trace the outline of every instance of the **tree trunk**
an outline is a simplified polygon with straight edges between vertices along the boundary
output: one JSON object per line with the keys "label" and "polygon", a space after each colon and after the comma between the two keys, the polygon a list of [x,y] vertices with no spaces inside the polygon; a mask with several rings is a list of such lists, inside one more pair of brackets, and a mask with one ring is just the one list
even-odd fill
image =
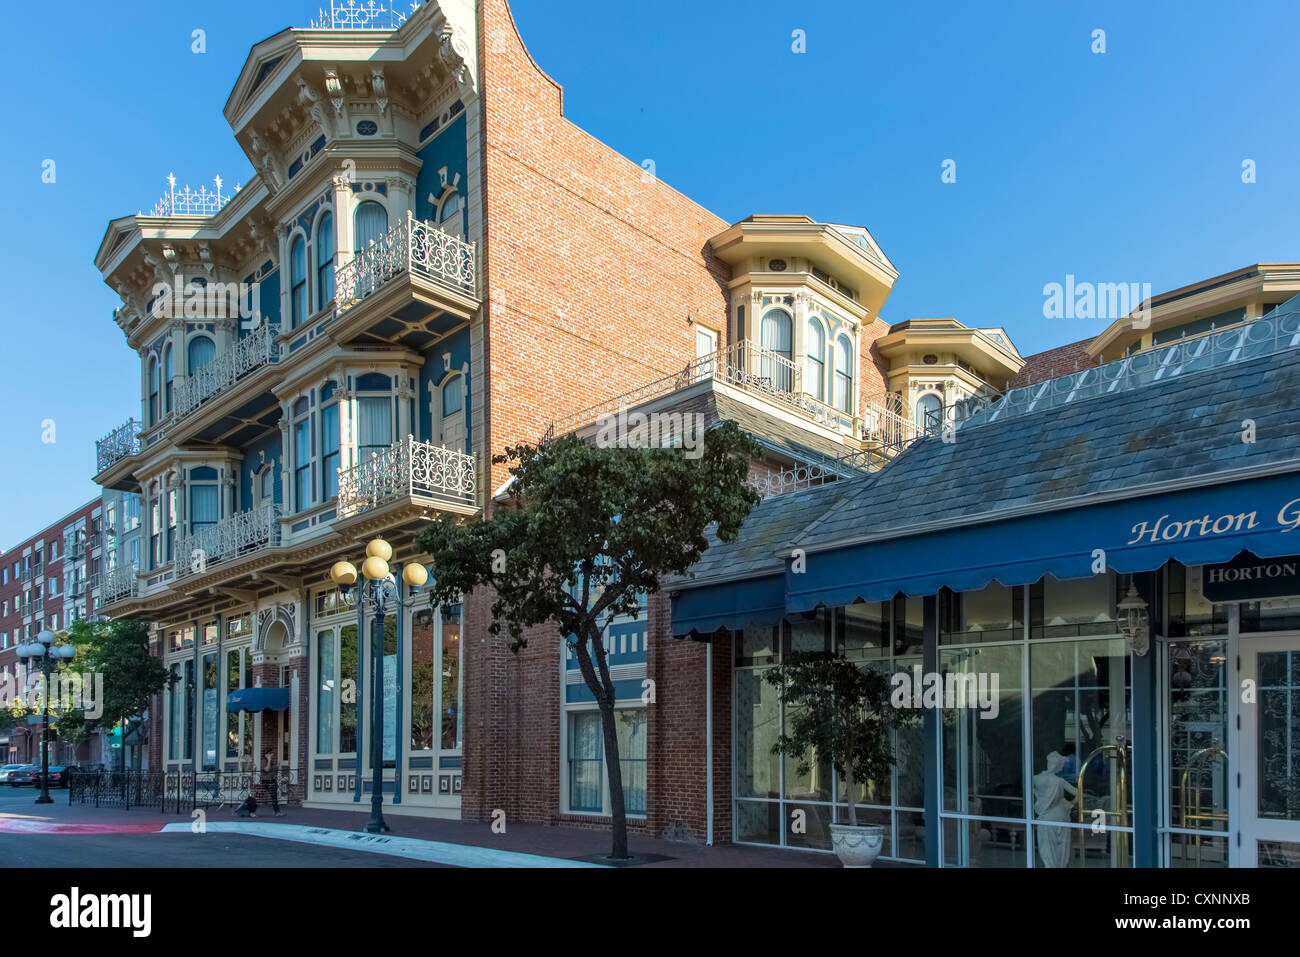
{"label": "tree trunk", "polygon": [[605,762],[607,770],[612,821],[612,842],[611,859],[620,860],[629,858],[628,849],[626,813],[614,708],[611,701],[607,708],[603,703],[600,708],[603,729]]}

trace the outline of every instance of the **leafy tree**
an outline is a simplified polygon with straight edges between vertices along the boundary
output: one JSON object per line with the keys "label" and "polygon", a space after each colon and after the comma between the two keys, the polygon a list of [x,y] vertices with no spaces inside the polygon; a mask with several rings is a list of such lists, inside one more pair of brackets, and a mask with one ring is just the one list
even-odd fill
{"label": "leafy tree", "polygon": [[610,674],[602,633],[618,615],[637,615],[645,596],[659,591],[663,576],[685,574],[707,548],[706,531],[713,524],[721,541],[732,541],[759,497],[746,484],[750,461],[761,452],[754,440],[730,422],[709,431],[697,457],[688,457],[682,449],[666,447],[643,449],[594,445],[572,434],[538,447],[524,445],[510,448],[494,461],[511,463],[510,503],[485,520],[468,526],[446,518],[427,527],[417,537],[418,548],[433,556],[433,601],[449,605],[477,588],[488,588],[493,596],[491,634],[500,635],[503,622],[515,653],[525,645],[523,629],[547,623],[556,625],[576,655],[581,674],[601,713],[612,816],[612,858],[627,858],[626,815],[615,719],[616,686]]}
{"label": "leafy tree", "polygon": [[772,748],[773,753],[797,758],[799,775],[809,774],[813,754],[829,761],[847,785],[849,825],[857,826],[856,784],[887,776],[894,762],[890,731],[900,720],[890,702],[890,681],[884,674],[828,652],[796,652],[788,655],[784,663],[765,672],[764,679],[778,688],[786,709],[788,731],[782,733]]}
{"label": "leafy tree", "polygon": [[85,735],[99,730],[110,731],[120,725],[125,739],[129,722],[143,718],[153,698],[173,681],[168,670],[149,650],[147,623],[133,619],[117,619],[110,621],[78,621],[67,629],[66,638],[77,650],[77,656],[63,668],[80,673],[88,688],[95,688],[94,675],[102,674],[102,701],[95,702],[102,711],[98,717],[92,718],[79,711],[61,714],[57,726],[60,734]]}

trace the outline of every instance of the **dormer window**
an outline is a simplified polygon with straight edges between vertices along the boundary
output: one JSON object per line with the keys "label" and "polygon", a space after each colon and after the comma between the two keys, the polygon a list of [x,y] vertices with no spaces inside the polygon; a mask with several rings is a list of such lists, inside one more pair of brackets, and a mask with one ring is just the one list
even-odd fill
{"label": "dormer window", "polygon": [[821,321],[815,316],[808,319],[806,334],[805,353],[805,377],[804,390],[820,402],[825,402],[826,333]]}
{"label": "dormer window", "polygon": [[833,402],[835,409],[850,414],[853,394],[853,347],[847,336],[840,335],[836,340],[833,391]]}
{"label": "dormer window", "polygon": [[938,430],[941,424],[942,402],[938,395],[931,393],[923,393],[917,401],[915,409],[915,424],[922,431],[927,434]]}

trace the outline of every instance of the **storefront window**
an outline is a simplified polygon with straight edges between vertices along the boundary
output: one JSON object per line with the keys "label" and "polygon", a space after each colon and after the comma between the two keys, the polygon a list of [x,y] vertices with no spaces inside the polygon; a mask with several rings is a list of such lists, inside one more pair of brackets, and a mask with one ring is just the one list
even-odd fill
{"label": "storefront window", "polygon": [[336,662],[335,657],[336,642],[333,629],[318,632],[317,642],[318,691],[317,704],[317,734],[316,749],[318,754],[334,754],[335,726]]}
{"label": "storefront window", "polygon": [[181,666],[173,663],[170,667],[169,703],[170,707],[168,737],[168,760],[180,760],[183,731],[185,688],[181,678]]}
{"label": "storefront window", "polygon": [[1186,567],[1171,561],[1168,565],[1168,579],[1169,638],[1189,638],[1216,635],[1227,635],[1229,630],[1228,617],[1229,605],[1209,603],[1203,596],[1201,588],[1202,568],[1198,566]]}
{"label": "storefront window", "polygon": [[1020,640],[1023,636],[1023,589],[1007,587],[994,582],[979,591],[959,592],[944,589],[939,595],[940,644],[958,644]]}
{"label": "storefront window", "polygon": [[836,610],[837,653],[852,660],[888,658],[890,654],[890,622],[891,604],[887,602],[858,603]]}
{"label": "storefront window", "polygon": [[[239,755],[239,732],[240,712],[228,710],[226,716],[226,735],[225,758],[236,759]],[[226,653],[226,678],[225,689],[227,695],[240,689],[240,650],[231,650]]]}
{"label": "storefront window", "polygon": [[411,637],[411,687],[409,721],[410,725],[410,737],[409,746],[412,751],[428,751],[433,749],[435,696],[434,674],[435,668],[434,620],[432,610],[424,609],[415,614]]}
{"label": "storefront window", "polygon": [[1240,632],[1300,631],[1300,597],[1283,597],[1240,603]]}
{"label": "storefront window", "polygon": [[[357,747],[357,698],[355,692],[358,687],[358,658],[357,629],[356,625],[345,625],[340,630],[339,671],[342,694],[339,709],[340,713],[339,726],[339,752],[345,754],[355,752]],[[347,689],[354,689],[352,694],[346,693]]]}
{"label": "storefront window", "polygon": [[[569,810],[573,812],[607,814],[606,798],[609,784],[605,771],[602,714],[595,708],[569,712],[567,731]],[[620,775],[622,780],[625,811],[629,814],[644,814],[646,810],[646,716],[643,708],[624,708],[615,711],[615,730],[618,742]]]}
{"label": "storefront window", "polygon": [[1113,574],[1100,574],[1081,579],[1062,581],[1049,575],[1030,588],[1031,625],[1030,638],[1063,638],[1118,634],[1118,627],[1115,620],[1116,579]]}
{"label": "storefront window", "polygon": [[1225,841],[1211,835],[1228,831],[1229,759],[1229,708],[1227,680],[1228,642],[1223,639],[1170,642],[1167,648],[1168,675],[1169,789],[1170,864],[1174,866],[1228,866],[1228,847]]}
{"label": "storefront window", "polygon": [[[965,706],[943,707],[944,810],[959,814],[1019,818],[1024,817],[1023,714],[1021,671],[1023,647],[1019,645],[942,649],[940,656],[940,669],[945,689],[951,684],[954,690],[952,705],[957,705],[956,688],[974,689],[975,695],[968,695]],[[992,703],[993,707],[981,708],[981,698]]]}
{"label": "storefront window", "polygon": [[[1033,744],[1030,789],[1035,816],[1035,867],[1131,866],[1132,840],[1131,684],[1130,659],[1121,638],[1037,643],[1030,648]],[[1089,826],[1076,828],[1065,827],[1066,823]]]}
{"label": "storefront window", "polygon": [[460,647],[461,625],[461,609],[459,605],[445,610],[442,624],[441,743],[442,750],[460,750],[462,740],[461,717],[461,660]]}
{"label": "storefront window", "polygon": [[213,771],[217,768],[219,731],[218,726],[219,711],[218,688],[218,658],[214,652],[202,657],[202,768]]}
{"label": "storefront window", "polygon": [[[196,683],[195,664],[193,660],[187,660],[184,664],[184,743],[182,759],[188,761],[194,760],[195,728],[195,705]],[[192,645],[193,628],[189,628],[190,641]]]}

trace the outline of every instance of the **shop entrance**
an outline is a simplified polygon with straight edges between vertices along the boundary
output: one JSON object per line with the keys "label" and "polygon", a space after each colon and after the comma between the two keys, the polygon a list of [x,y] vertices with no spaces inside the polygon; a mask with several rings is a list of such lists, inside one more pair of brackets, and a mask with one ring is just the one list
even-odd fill
{"label": "shop entrance", "polygon": [[[1239,642],[1242,691],[1240,749],[1243,760],[1241,768],[1240,866],[1300,868],[1300,633],[1243,639]],[[1256,697],[1253,707],[1247,699],[1252,687]]]}

